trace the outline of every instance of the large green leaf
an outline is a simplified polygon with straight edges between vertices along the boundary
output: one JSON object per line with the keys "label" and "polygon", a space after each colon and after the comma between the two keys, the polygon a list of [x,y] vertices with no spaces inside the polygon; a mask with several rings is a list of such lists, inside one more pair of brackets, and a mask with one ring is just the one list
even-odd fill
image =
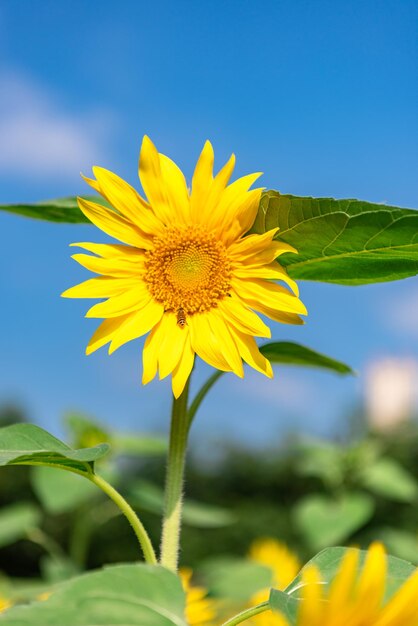
{"label": "large green leaf", "polygon": [[109,450],[108,444],[103,443],[90,448],[73,449],[38,426],[30,424],[14,424],[0,429],[0,466],[11,465],[52,465],[77,472],[88,473],[92,471],[95,461],[104,456]]}
{"label": "large green leaf", "polygon": [[418,496],[418,484],[413,475],[411,474],[393,459],[387,458],[381,458],[370,466],[364,469],[361,476],[364,486],[374,493],[387,498],[402,502],[412,502],[417,500]]}
{"label": "large green leaf", "polygon": [[[76,197],[68,197],[33,203],[0,205],[0,211],[4,211],[27,217],[49,221],[63,223],[90,223],[89,221],[80,210],[78,206]],[[89,196],[85,198],[108,206],[108,204],[99,196]]]}
{"label": "large green leaf", "polygon": [[263,194],[258,215],[252,231],[259,234],[276,227],[280,228],[276,238],[294,246],[298,251],[298,255],[288,253],[280,257],[280,262],[285,265],[292,278],[355,285],[394,280],[416,275],[418,271],[418,211],[355,200],[323,198],[299,197],[272,191]]}
{"label": "large green leaf", "polygon": [[139,564],[110,566],[100,571],[85,574],[56,586],[47,600],[20,607],[12,608],[3,615],[1,621],[6,626],[91,626],[187,626],[184,617],[184,595],[180,580],[174,574],[160,567]]}
{"label": "large green leaf", "polygon": [[302,499],[294,508],[293,515],[296,525],[312,548],[318,550],[325,547],[345,540],[350,537],[352,533],[362,527],[373,515],[374,507],[373,499],[366,494],[353,492],[346,492],[337,499],[321,494],[311,494]]}
{"label": "large green leaf", "polygon": [[271,589],[269,600],[272,611],[277,612],[285,616],[290,626],[296,625],[297,621],[297,615],[300,604],[300,600],[282,591],[274,589]]}
{"label": "large green leaf", "polygon": [[342,374],[354,374],[353,370],[348,365],[299,344],[291,342],[271,342],[260,347],[261,353],[273,363],[277,363],[310,367],[316,367],[330,370]]}
{"label": "large green leaf", "polygon": [[35,505],[29,502],[20,502],[0,509],[0,547],[4,546],[26,537],[29,531],[38,526],[41,520],[41,512]]}

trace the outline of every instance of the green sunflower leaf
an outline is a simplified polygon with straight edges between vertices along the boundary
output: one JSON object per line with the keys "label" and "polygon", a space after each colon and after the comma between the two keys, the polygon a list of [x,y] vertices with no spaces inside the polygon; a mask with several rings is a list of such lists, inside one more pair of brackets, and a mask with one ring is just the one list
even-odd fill
{"label": "green sunflower leaf", "polygon": [[273,342],[262,345],[260,348],[262,354],[273,363],[277,363],[310,367],[316,367],[329,370],[341,374],[354,374],[354,372],[348,365],[299,344],[291,342]]}
{"label": "green sunflower leaf", "polygon": [[28,532],[39,525],[41,521],[41,512],[37,506],[30,502],[21,502],[2,507],[0,511],[0,547],[8,545],[20,539],[27,537]]}
{"label": "green sunflower leaf", "polygon": [[298,250],[298,254],[287,253],[280,257],[280,263],[286,267],[290,276],[295,279],[328,282],[349,285],[356,285],[396,280],[416,275],[418,271],[418,211],[356,200],[324,198],[300,197],[287,194],[283,195],[276,191],[267,191],[262,197],[258,214],[251,232],[262,233],[277,227],[281,228],[276,238],[293,246]]}
{"label": "green sunflower leaf", "polygon": [[274,589],[271,589],[270,594],[269,601],[272,611],[282,614],[287,620],[289,626],[295,626],[297,623],[297,616],[300,600],[282,591]]}
{"label": "green sunflower leaf", "polygon": [[293,510],[293,518],[296,526],[311,547],[315,550],[347,540],[352,534],[367,523],[374,513],[374,500],[366,494],[361,492],[345,492],[340,497],[335,498],[322,494],[311,494],[306,496],[297,503]]}
{"label": "green sunflower leaf", "polygon": [[[0,205],[0,211],[4,211],[27,217],[49,221],[63,223],[91,223],[81,211],[78,206],[76,197],[66,197],[33,203],[24,203],[4,205]],[[107,202],[99,196],[86,196],[85,199],[94,201],[105,206],[109,206]]]}
{"label": "green sunflower leaf", "polygon": [[0,466],[11,465],[44,465],[56,467],[79,473],[88,474],[93,471],[94,462],[104,456],[109,451],[109,445],[105,443],[88,448],[72,449],[66,444],[38,426],[30,424],[14,424],[0,429]]}
{"label": "green sunflower leaf", "polygon": [[1,623],[7,626],[65,626],[122,626],[187,626],[184,617],[184,594],[179,578],[162,567],[139,564],[109,566],[99,571],[87,573],[53,587],[50,597],[46,600],[10,609],[2,616]]}

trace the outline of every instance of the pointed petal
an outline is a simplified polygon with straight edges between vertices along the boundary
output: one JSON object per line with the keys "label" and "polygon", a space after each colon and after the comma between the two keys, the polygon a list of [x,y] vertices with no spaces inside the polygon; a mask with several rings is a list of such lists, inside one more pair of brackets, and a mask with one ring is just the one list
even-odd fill
{"label": "pointed petal", "polygon": [[173,214],[172,221],[177,220],[189,225],[190,219],[190,203],[189,194],[185,178],[181,170],[173,161],[163,154],[159,154],[162,178],[163,178],[167,197]]}
{"label": "pointed petal", "polygon": [[236,263],[233,272],[234,276],[241,279],[252,278],[259,278],[267,280],[283,281],[290,287],[295,295],[299,297],[299,289],[297,283],[291,278],[289,276],[286,270],[275,261],[273,263],[266,265],[260,265],[240,264]]}
{"label": "pointed petal", "polygon": [[153,211],[165,226],[172,225],[173,217],[169,201],[166,194],[159,155],[156,148],[150,139],[146,136],[144,136],[140,154],[139,167],[139,175],[143,189],[149,201]]}
{"label": "pointed petal", "polygon": [[127,318],[129,316],[125,316],[118,317],[104,320],[98,327],[91,338],[86,348],[86,355],[89,355],[112,340],[114,334]]}
{"label": "pointed petal", "polygon": [[164,315],[159,323],[152,329],[145,342],[143,352],[143,370],[142,383],[145,385],[155,378],[158,368],[158,359],[160,346],[164,336],[164,334],[160,331],[164,320]]}
{"label": "pointed petal", "polygon": [[128,220],[122,216],[111,210],[96,203],[86,200],[82,198],[78,198],[78,204],[80,209],[89,220],[104,232],[113,237],[123,242],[142,249],[148,249],[152,247],[152,241],[140,233],[139,229]]}
{"label": "pointed petal", "polygon": [[143,255],[120,257],[102,258],[81,253],[72,255],[73,259],[85,268],[92,272],[99,274],[116,277],[130,278],[137,281],[143,276],[145,264],[145,259]]}
{"label": "pointed petal", "polygon": [[162,230],[163,226],[151,209],[149,205],[138,193],[134,188],[121,178],[112,172],[103,168],[95,166],[93,171],[100,189],[100,193],[126,218],[147,234],[154,235]]}
{"label": "pointed petal", "polygon": [[151,295],[145,285],[139,283],[132,288],[110,298],[104,302],[99,303],[90,308],[86,315],[87,318],[116,317],[135,311],[144,307],[151,299]]}
{"label": "pointed petal", "polygon": [[164,334],[159,351],[159,376],[161,380],[173,372],[179,363],[181,358],[185,342],[189,334],[189,329],[187,325],[182,328],[177,324],[177,319],[175,314],[171,312],[164,315],[164,326],[161,330]]}
{"label": "pointed petal", "polygon": [[287,291],[284,287],[258,279],[252,279],[244,280],[233,277],[231,281],[231,285],[239,297],[250,305],[250,307],[260,311],[259,306],[261,304],[273,309],[286,312],[307,315],[307,311],[305,306],[298,298]]}
{"label": "pointed petal", "polygon": [[220,345],[209,324],[207,313],[191,315],[188,321],[190,326],[191,340],[192,348],[198,355],[201,358],[214,368],[224,371],[232,371],[230,366],[223,355],[223,346]]}
{"label": "pointed petal", "polygon": [[136,256],[142,253],[136,247],[120,244],[102,244],[86,242],[81,242],[79,243],[71,243],[69,247],[78,247],[104,258],[122,257],[129,256]]}
{"label": "pointed petal", "polygon": [[130,341],[142,336],[151,330],[162,318],[164,311],[164,306],[151,299],[143,308],[130,314],[125,321],[114,334],[109,350],[109,354],[111,354],[120,347]]}
{"label": "pointed petal", "polygon": [[269,338],[271,337],[271,332],[267,325],[261,320],[257,314],[252,311],[239,299],[235,296],[226,298],[219,303],[219,309],[227,322],[245,334],[255,335],[260,337]]}
{"label": "pointed petal", "polygon": [[218,309],[213,309],[207,313],[208,320],[214,336],[217,338],[218,345],[222,346],[224,357],[233,372],[239,377],[243,377],[244,375],[242,360],[236,344],[226,323],[222,315]]}
{"label": "pointed petal", "polygon": [[135,282],[131,279],[119,278],[98,277],[96,278],[90,279],[68,289],[61,294],[61,297],[72,298],[107,298],[118,294],[133,286]]}
{"label": "pointed petal", "polygon": [[254,369],[270,378],[273,378],[273,371],[270,362],[261,354],[254,338],[243,333],[236,329],[230,329],[241,356],[244,361]]}
{"label": "pointed petal", "polygon": [[213,183],[214,151],[210,142],[206,141],[202,151],[197,162],[192,180],[191,201],[191,216],[194,221],[199,218],[201,207],[205,204]]}
{"label": "pointed petal", "polygon": [[184,346],[180,361],[173,371],[172,378],[172,388],[175,398],[178,398],[182,393],[193,368],[195,353],[191,345],[190,333],[188,333]]}

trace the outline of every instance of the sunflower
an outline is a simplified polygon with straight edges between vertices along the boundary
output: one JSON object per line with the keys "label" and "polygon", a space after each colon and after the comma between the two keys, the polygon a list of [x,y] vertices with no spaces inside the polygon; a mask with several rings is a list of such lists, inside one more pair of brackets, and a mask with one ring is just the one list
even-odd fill
{"label": "sunflower", "polygon": [[[249,556],[251,560],[270,568],[272,572],[272,585],[275,589],[284,590],[294,579],[301,568],[301,564],[297,556],[284,544],[273,538],[263,537],[256,540],[250,545]],[[282,618],[268,610],[252,619],[251,623],[255,626],[282,626]],[[251,599],[250,606],[256,606],[260,603],[269,599],[270,592],[269,588],[258,591]]]}
{"label": "sunflower", "polygon": [[247,175],[228,185],[236,162],[233,155],[219,172],[213,177],[214,152],[210,143],[206,142],[197,163],[189,191],[183,174],[173,161],[158,152],[149,138],[144,137],[139,160],[139,177],[148,203],[129,184],[110,171],[99,167],[92,168],[96,179],[85,179],[107,202],[112,208],[82,198],[78,199],[80,209],[91,222],[122,244],[79,243],[75,245],[93,254],[76,254],[72,257],[91,272],[100,274],[64,292],[65,297],[106,299],[88,310],[86,317],[103,319],[87,346],[87,355],[109,343],[109,354],[126,343],[148,333],[143,350],[143,384],[150,382],[159,371],[160,379],[172,374],[172,386],[175,397],[180,395],[191,372],[196,354],[213,367],[243,377],[243,361],[267,376],[272,377],[271,363],[259,352],[254,337],[271,337],[270,330],[255,311],[281,323],[301,324],[300,314],[306,314],[306,308],[299,299],[297,285],[274,259],[286,252],[296,252],[290,245],[274,240],[277,227],[261,235],[247,233],[255,220],[262,189],[248,190],[260,174]]}
{"label": "sunflower", "polygon": [[189,626],[214,626],[213,621],[217,614],[215,601],[207,597],[207,590],[202,587],[191,585],[192,570],[188,568],[181,568],[179,572],[186,598],[186,618]]}
{"label": "sunflower", "polygon": [[[369,548],[365,562],[361,572],[359,566],[359,551],[354,549],[348,550],[329,589],[322,583],[319,571],[313,565],[304,569],[302,576],[302,599],[297,617],[297,626],[418,626],[418,570],[402,585],[389,601],[385,602],[384,597],[387,580],[387,562],[383,545],[376,543]],[[277,626],[291,626],[284,616],[277,615],[278,619]]]}

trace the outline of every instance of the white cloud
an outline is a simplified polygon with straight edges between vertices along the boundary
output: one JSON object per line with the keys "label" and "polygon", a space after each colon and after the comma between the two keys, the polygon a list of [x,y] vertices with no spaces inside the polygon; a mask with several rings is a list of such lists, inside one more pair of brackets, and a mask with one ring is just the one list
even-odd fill
{"label": "white cloud", "polygon": [[91,110],[87,113],[73,113],[63,105],[59,96],[27,76],[13,72],[0,72],[0,92],[2,96],[0,103],[0,174],[36,177],[53,175],[60,178],[67,178],[77,172],[105,159],[106,146],[113,121],[110,115],[101,109]]}

